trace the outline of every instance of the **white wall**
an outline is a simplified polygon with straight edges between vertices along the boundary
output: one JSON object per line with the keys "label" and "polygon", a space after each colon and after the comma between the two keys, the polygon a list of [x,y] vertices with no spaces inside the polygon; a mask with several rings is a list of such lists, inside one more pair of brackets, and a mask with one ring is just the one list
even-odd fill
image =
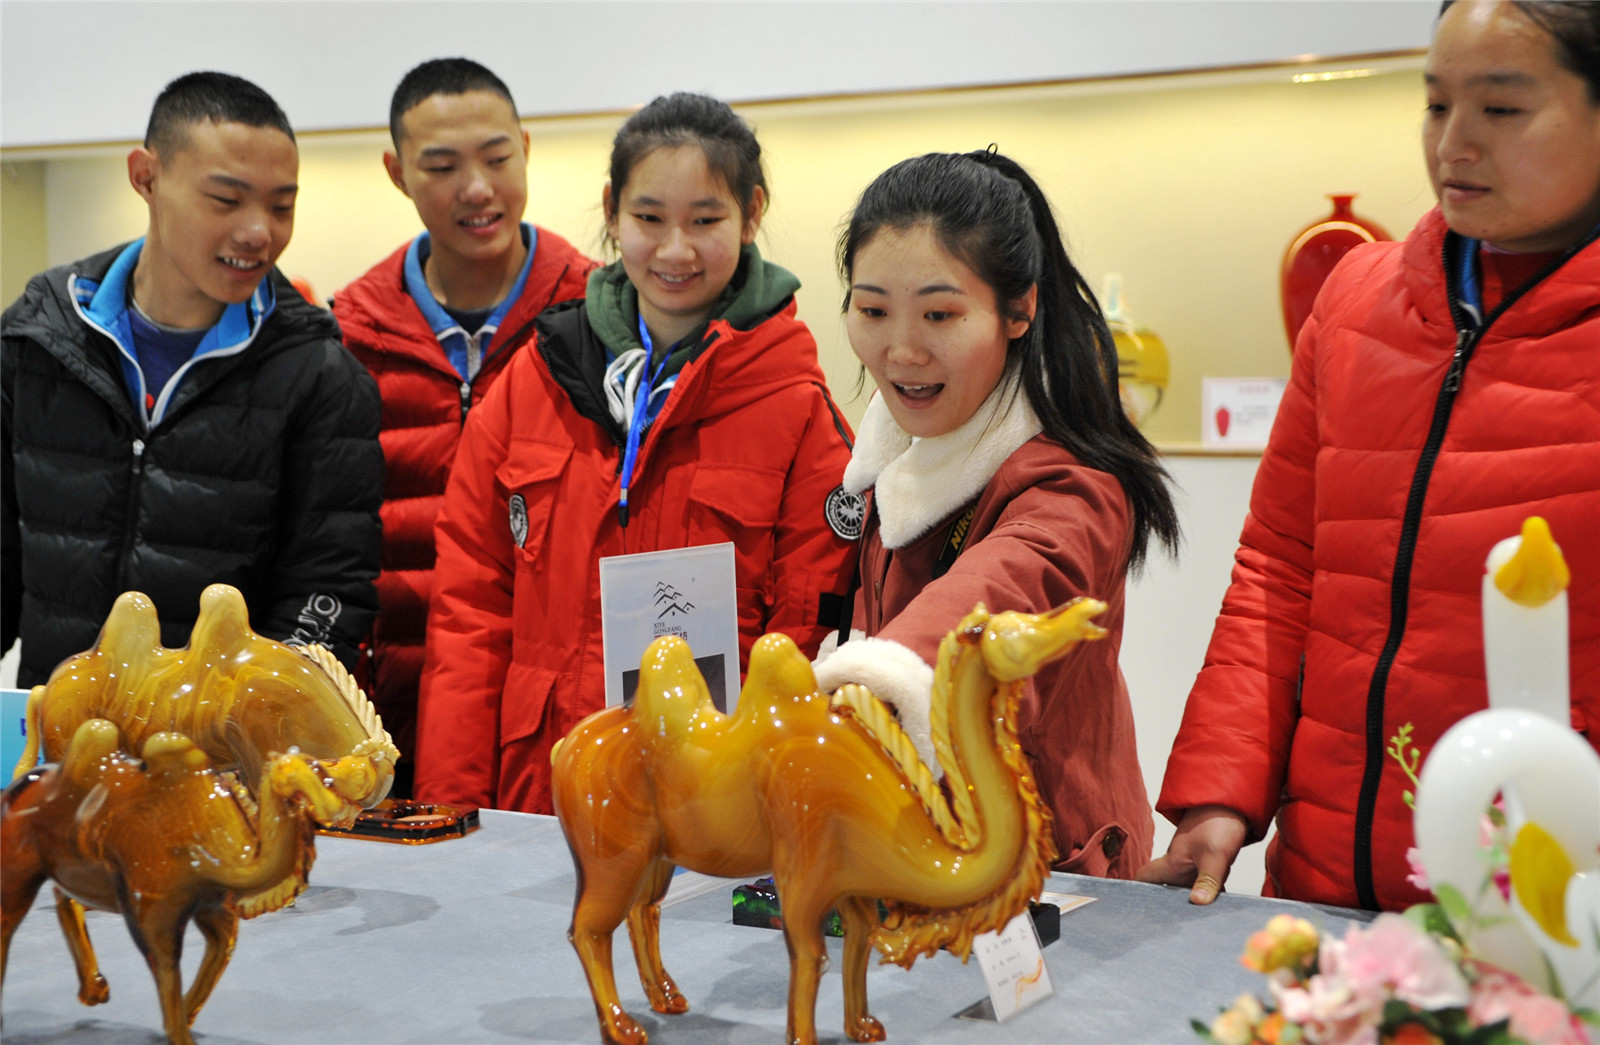
{"label": "white wall", "polygon": [[1212,2],[812,2],[508,3],[18,2],[0,2],[0,146],[135,140],[141,138],[150,103],[165,82],[187,70],[213,67],[253,79],[275,96],[299,130],[382,126],[393,86],[409,67],[432,56],[463,54],[481,60],[507,80],[525,115],[616,112],[677,88],[705,91],[732,101],[1060,79],[1277,61],[1304,55],[1352,54],[1425,47],[1437,4],[1431,0]]}
{"label": "white wall", "polygon": [[[1187,694],[1202,664],[1211,629],[1230,578],[1234,556],[1260,457],[1170,456],[1163,461],[1180,490],[1177,500],[1183,532],[1183,546],[1177,562],[1152,550],[1142,576],[1128,587],[1121,665],[1133,700],[1140,762],[1152,804],[1158,796],[1168,754],[1180,723]],[[1231,892],[1258,894],[1264,877],[1264,843],[1244,849],[1226,885]],[[1173,833],[1172,824],[1157,816],[1155,853],[1164,853]]]}

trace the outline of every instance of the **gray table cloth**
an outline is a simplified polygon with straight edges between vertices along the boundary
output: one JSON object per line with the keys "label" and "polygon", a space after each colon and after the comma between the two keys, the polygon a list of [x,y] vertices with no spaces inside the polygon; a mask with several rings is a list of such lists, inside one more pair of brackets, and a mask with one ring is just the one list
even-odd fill
{"label": "gray table cloth", "polygon": [[[193,1029],[200,1045],[367,1045],[371,1043],[598,1043],[598,1025],[580,965],[566,939],[576,876],[557,821],[550,817],[483,811],[481,828],[468,837],[417,847],[320,837],[310,887],[293,908],[241,923],[236,954]],[[955,1018],[955,1013],[988,996],[980,967],[943,954],[907,969],[874,965],[867,980],[871,1011],[885,1024],[889,1042],[1116,1043],[1191,1042],[1190,1016],[1208,1020],[1242,991],[1263,992],[1264,980],[1238,964],[1244,941],[1276,912],[1291,911],[1341,935],[1357,912],[1225,894],[1210,908],[1192,907],[1183,890],[1057,874],[1046,888],[1097,900],[1062,917],[1061,938],[1043,951],[1056,994],[1002,1025]],[[788,957],[780,932],[731,924],[730,883],[682,875],[667,898],[661,933],[664,962],[690,1003],[689,1013],[669,1018],[648,1009],[622,926],[615,940],[617,978],[623,1002],[657,1044],[780,1043],[785,1030]],[[47,887],[13,939],[1,1006],[5,1044],[155,1045],[164,1041],[153,981],[119,917],[91,911],[88,926],[112,993],[107,1005],[84,1008]],[[817,1024],[821,1041],[844,1042],[839,940],[829,940],[830,968],[818,993]],[[187,984],[204,946],[192,927],[183,956]]]}

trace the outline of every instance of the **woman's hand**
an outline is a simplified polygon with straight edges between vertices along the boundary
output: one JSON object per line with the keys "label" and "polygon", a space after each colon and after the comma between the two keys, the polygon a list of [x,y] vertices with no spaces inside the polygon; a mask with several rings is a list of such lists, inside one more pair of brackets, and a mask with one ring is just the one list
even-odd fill
{"label": "woman's hand", "polygon": [[1191,886],[1190,902],[1199,905],[1210,904],[1221,891],[1234,861],[1248,836],[1247,822],[1241,814],[1222,806],[1210,805],[1190,809],[1184,815],[1166,854],[1150,862],[1136,872],[1134,880],[1157,884]]}

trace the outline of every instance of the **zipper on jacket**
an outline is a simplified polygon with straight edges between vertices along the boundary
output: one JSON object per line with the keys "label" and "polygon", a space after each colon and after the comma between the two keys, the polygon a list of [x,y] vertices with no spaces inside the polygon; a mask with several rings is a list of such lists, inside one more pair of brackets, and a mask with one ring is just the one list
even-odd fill
{"label": "zipper on jacket", "polygon": [[143,474],[143,455],[147,445],[142,438],[135,438],[131,445],[132,458],[130,470],[130,484],[124,521],[122,548],[119,557],[118,573],[119,579],[118,590],[128,589],[128,563],[131,552],[138,539],[137,521]]}
{"label": "zipper on jacket", "polygon": [[463,381],[459,387],[460,411],[460,420],[462,425],[466,423],[467,416],[471,406],[471,397],[472,387],[469,382]]}
{"label": "zipper on jacket", "polygon": [[1370,910],[1379,909],[1372,869],[1372,834],[1377,796],[1386,758],[1384,728],[1387,682],[1406,630],[1409,605],[1409,583],[1426,494],[1467,365],[1490,326],[1521,298],[1596,238],[1593,233],[1500,302],[1480,323],[1458,298],[1458,278],[1453,268],[1450,249],[1453,234],[1447,233],[1441,253],[1448,303],[1457,334],[1454,352],[1438,392],[1429,431],[1409,489],[1391,584],[1390,625],[1369,685],[1365,722],[1365,761],[1356,814],[1353,869],[1360,906]]}

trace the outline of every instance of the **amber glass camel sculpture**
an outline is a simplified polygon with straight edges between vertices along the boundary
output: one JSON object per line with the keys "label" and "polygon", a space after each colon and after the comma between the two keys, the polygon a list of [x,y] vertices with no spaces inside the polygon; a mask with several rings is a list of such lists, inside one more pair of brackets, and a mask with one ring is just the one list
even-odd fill
{"label": "amber glass camel sculpture", "polygon": [[[188,736],[218,770],[232,773],[245,789],[255,788],[274,752],[296,752],[312,761],[345,806],[322,820],[348,821],[360,807],[373,807],[388,794],[399,753],[369,701],[335,657],[321,646],[290,647],[257,635],[250,629],[245,601],[235,588],[218,584],[205,588],[189,645],[179,650],[162,647],[157,609],[143,593],[127,592],[117,598],[93,649],[64,660],[45,685],[33,687],[26,707],[27,745],[17,768],[18,778],[31,770],[42,746],[47,761],[59,761],[78,728],[91,719],[108,720],[118,730],[121,751],[141,751],[157,733],[176,732]],[[90,981],[96,963],[80,907],[58,890],[58,914],[78,965],[86,1005],[106,1000],[105,988]],[[268,881],[257,893],[245,892],[238,901],[247,910],[269,902],[290,884]]]}
{"label": "amber glass camel sculpture", "polygon": [[145,594],[127,591],[115,601],[94,648],[61,662],[45,685],[34,687],[27,704],[27,744],[16,775],[33,767],[42,741],[45,760],[56,760],[81,723],[93,717],[113,721],[123,736],[122,750],[137,751],[154,732],[175,731],[189,736],[219,768],[237,770],[252,788],[268,752],[295,749],[320,762],[346,800],[370,809],[388,794],[398,753],[374,708],[333,655],[321,646],[291,647],[257,635],[250,629],[245,601],[237,589],[219,584],[204,589],[189,646],[177,650],[162,647],[156,608]]}
{"label": "amber glass camel sculpture", "polygon": [[[155,976],[166,1034],[172,1045],[192,1045],[189,1029],[232,956],[239,920],[282,907],[303,889],[314,857],[312,818],[348,822],[356,814],[311,759],[296,755],[271,756],[259,776],[259,806],[240,787],[211,768],[209,759],[186,735],[168,732],[154,733],[143,746],[143,761],[121,752],[118,728],[108,720],[90,719],[77,729],[59,765],[49,764],[30,771],[7,788],[0,809],[0,979],[4,974],[11,938],[46,878],[55,881],[63,928],[79,970],[81,1000],[90,1005],[110,997],[83,932],[81,909],[59,903],[64,896],[93,909],[121,912]],[[192,917],[206,940],[206,951],[186,996],[182,991],[179,962],[184,932]]]}
{"label": "amber glass camel sculpture", "polygon": [[[1043,615],[972,611],[940,645],[931,711],[935,747],[948,786],[940,788],[887,707],[858,685],[821,695],[807,659],[787,637],[767,634],[751,650],[747,680],[733,715],[717,713],[685,642],[664,637],[646,650],[635,704],[598,711],[578,725],[554,754],[554,803],[576,863],[579,881],[570,937],[586,973],[606,1042],[642,1045],[648,1035],[620,1006],[612,965],[612,932],[625,917],[642,983],[654,1011],[681,1014],[689,1005],[661,964],[658,908],[676,865],[723,878],[773,873],[783,903],[791,969],[788,1003],[788,1041],[813,1044],[815,1000],[824,960],[823,916],[837,906],[844,929],[845,1032],[853,1041],[882,1041],[885,1030],[867,1009],[865,974],[869,948],[904,966],[943,947],[966,959],[975,936],[1004,926],[1036,896],[1055,854],[1050,818],[1016,737],[1016,714],[1025,681],[1043,664],[1104,631],[1089,621],[1105,604],[1082,598]],[[878,900],[889,913],[880,923]]]}

